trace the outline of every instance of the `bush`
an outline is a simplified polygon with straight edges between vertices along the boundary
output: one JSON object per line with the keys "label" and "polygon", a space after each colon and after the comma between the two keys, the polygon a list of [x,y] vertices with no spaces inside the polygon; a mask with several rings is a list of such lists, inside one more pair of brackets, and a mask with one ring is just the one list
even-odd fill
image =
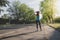
{"label": "bush", "polygon": [[0,24],[5,24],[10,20],[7,19],[0,18]]}

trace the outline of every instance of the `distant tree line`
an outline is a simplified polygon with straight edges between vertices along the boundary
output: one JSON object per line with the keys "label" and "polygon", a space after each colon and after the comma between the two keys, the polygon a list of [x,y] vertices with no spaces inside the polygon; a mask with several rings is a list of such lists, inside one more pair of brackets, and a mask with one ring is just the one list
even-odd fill
{"label": "distant tree line", "polygon": [[[8,5],[8,9],[5,11],[8,11],[8,14],[4,14],[0,19],[2,20],[0,20],[1,22],[0,23],[4,23],[2,22],[6,23],[7,23],[7,22],[11,24],[16,23],[14,24],[23,23],[35,23],[35,19],[34,10],[25,4],[23,3],[18,2],[20,1],[14,1],[13,3],[9,3]],[[7,1],[8,0],[6,0],[6,1]]]}

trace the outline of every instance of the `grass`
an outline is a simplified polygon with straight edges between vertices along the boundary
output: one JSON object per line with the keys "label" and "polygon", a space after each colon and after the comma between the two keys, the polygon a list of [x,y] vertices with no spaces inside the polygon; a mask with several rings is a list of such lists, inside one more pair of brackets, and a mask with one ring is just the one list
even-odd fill
{"label": "grass", "polygon": [[56,23],[52,24],[48,24],[54,27],[55,28],[59,28],[60,27],[60,23]]}
{"label": "grass", "polygon": [[60,31],[60,23],[55,23],[53,24],[48,24],[52,27],[55,28],[55,29]]}

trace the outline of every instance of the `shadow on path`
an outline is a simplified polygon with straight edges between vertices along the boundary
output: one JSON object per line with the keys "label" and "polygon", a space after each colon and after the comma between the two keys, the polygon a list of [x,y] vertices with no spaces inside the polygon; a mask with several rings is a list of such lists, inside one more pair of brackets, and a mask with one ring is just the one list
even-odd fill
{"label": "shadow on path", "polygon": [[[47,35],[47,38],[44,37],[43,38],[40,38],[38,37],[37,39],[36,37],[30,38],[26,40],[60,40],[60,32],[56,30],[54,30],[54,31],[52,30],[53,28],[44,27],[47,28],[47,30],[44,30],[50,33]],[[3,38],[0,38],[0,40],[7,39],[7,38],[18,37],[18,36],[22,36],[22,35],[28,35],[32,33],[35,33],[36,31],[33,31],[33,32],[27,32],[27,33],[17,34],[18,35],[8,36],[8,37],[3,37]],[[48,35],[50,35],[49,37]],[[49,30],[48,29],[49,29]],[[47,30],[48,30],[48,31]],[[50,32],[51,31],[51,32]],[[40,35],[41,36],[41,35]]]}
{"label": "shadow on path", "polygon": [[0,38],[0,40],[8,38],[16,37],[24,35],[26,35],[37,32],[38,31],[34,31],[32,32],[24,33],[16,35],[6,37]]}
{"label": "shadow on path", "polygon": [[54,29],[55,29],[51,35],[50,34],[49,40],[60,40],[60,29],[59,28],[55,28],[52,26],[48,24],[47,23],[48,26]]}
{"label": "shadow on path", "polygon": [[48,40],[48,39],[44,37],[42,38],[37,38],[39,39],[34,38],[26,39],[29,40]]}
{"label": "shadow on path", "polygon": [[60,40],[60,32],[56,30],[55,30],[49,38],[49,40]]}

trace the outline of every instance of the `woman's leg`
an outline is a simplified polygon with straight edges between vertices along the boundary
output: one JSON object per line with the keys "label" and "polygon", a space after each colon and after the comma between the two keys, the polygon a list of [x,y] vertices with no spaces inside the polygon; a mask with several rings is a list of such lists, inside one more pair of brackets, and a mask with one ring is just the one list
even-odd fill
{"label": "woman's leg", "polygon": [[40,20],[39,22],[39,26],[41,31],[42,31],[41,24]]}
{"label": "woman's leg", "polygon": [[38,32],[38,21],[36,21],[36,28]]}

